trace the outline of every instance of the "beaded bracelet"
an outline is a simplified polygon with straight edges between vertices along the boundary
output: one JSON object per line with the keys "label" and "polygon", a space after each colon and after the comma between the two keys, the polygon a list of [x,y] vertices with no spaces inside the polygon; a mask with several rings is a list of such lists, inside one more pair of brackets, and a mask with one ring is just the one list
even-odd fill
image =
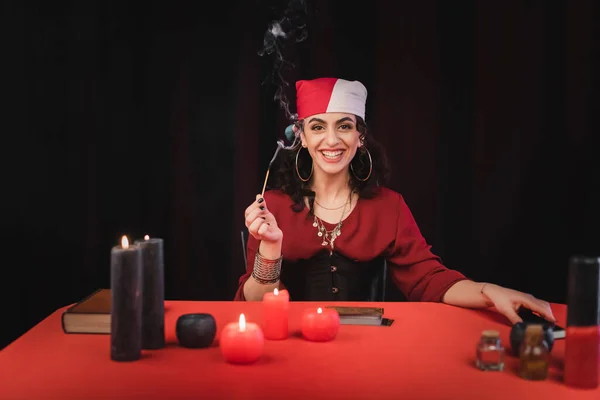
{"label": "beaded bracelet", "polygon": [[255,258],[253,271],[252,276],[256,281],[262,284],[272,284],[277,282],[280,278],[281,268],[283,256],[280,256],[278,259],[274,260],[267,259],[261,256],[257,250]]}

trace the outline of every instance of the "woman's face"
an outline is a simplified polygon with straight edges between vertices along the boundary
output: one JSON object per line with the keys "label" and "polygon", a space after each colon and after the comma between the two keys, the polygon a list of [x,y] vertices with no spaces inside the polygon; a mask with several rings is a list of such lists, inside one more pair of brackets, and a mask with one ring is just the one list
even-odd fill
{"label": "woman's face", "polygon": [[337,174],[343,171],[346,171],[357,150],[361,146],[360,135],[356,126],[356,116],[352,114],[340,113],[324,113],[310,116],[304,120],[303,131],[301,137],[303,146],[307,148],[313,160],[313,168],[319,169],[328,174]]}

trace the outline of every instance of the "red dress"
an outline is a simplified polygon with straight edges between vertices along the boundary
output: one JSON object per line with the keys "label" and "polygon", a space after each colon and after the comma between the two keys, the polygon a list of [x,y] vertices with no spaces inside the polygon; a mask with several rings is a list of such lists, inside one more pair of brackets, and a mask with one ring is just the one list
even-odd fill
{"label": "red dress", "polygon": [[[464,275],[441,264],[440,258],[431,252],[431,247],[424,239],[406,203],[400,194],[383,187],[372,199],[359,199],[355,207],[343,222],[340,235],[335,241],[335,252],[330,255],[330,246],[322,246],[322,238],[317,236],[317,229],[307,207],[299,212],[292,210],[293,200],[281,191],[267,191],[264,196],[267,208],[274,215],[283,234],[282,251],[283,257],[281,287],[289,290],[291,299],[301,301],[360,301],[368,282],[369,270],[373,270],[373,261],[383,257],[387,260],[388,269],[393,282],[410,301],[440,302],[448,288],[457,282],[466,279]],[[234,300],[245,300],[242,287],[252,273],[255,255],[260,243],[250,235],[247,247],[247,272],[241,276]],[[323,222],[328,231],[336,225]]]}

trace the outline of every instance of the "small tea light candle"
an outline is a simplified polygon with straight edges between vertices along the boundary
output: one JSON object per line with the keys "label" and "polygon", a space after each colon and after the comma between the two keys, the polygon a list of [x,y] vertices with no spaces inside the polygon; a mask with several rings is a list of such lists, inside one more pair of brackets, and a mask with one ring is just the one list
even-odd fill
{"label": "small tea light candle", "polygon": [[227,362],[239,364],[249,364],[258,360],[262,356],[264,345],[264,338],[262,329],[256,323],[247,323],[244,314],[240,314],[239,322],[235,323],[230,323],[226,325],[221,334],[219,341],[222,355]]}
{"label": "small tea light candle", "polygon": [[318,308],[317,310],[311,309],[305,310],[301,321],[301,331],[304,338],[310,341],[329,341],[334,339],[339,331],[340,321],[339,315],[337,311],[333,309],[326,309]]}
{"label": "small tea light candle", "polygon": [[276,340],[287,339],[289,330],[288,324],[289,294],[287,290],[279,291],[276,287],[273,292],[265,293],[263,297],[263,314],[264,318],[263,329],[265,339]]}

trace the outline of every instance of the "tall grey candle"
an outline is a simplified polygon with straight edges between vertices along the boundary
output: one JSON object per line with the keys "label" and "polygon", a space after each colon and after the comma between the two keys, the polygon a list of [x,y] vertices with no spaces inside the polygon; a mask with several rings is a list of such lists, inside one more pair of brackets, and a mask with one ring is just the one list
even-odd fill
{"label": "tall grey candle", "polygon": [[159,349],[165,347],[164,312],[164,260],[163,239],[157,238],[150,238],[147,234],[143,240],[138,240],[134,243],[141,248],[142,254],[143,297],[142,306],[142,349]]}
{"label": "tall grey candle", "polygon": [[111,251],[111,359],[115,361],[137,361],[141,356],[142,306],[142,252],[138,246],[130,245],[126,236],[122,236],[121,246],[114,246]]}

